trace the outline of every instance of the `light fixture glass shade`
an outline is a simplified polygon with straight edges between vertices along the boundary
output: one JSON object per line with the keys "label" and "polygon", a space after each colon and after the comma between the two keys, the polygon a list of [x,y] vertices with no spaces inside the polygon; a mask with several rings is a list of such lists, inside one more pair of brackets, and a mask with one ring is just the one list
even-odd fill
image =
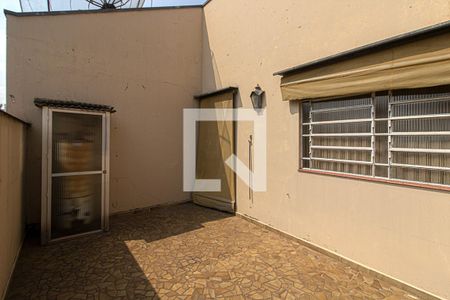
{"label": "light fixture glass shade", "polygon": [[255,108],[253,109],[261,109],[263,105],[263,98],[264,92],[259,85],[257,85],[250,95],[253,107]]}

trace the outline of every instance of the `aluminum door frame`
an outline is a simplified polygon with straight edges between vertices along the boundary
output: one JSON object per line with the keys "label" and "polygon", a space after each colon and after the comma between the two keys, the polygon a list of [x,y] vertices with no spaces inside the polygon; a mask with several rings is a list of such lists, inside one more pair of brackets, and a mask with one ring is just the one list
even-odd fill
{"label": "aluminum door frame", "polygon": [[[110,167],[110,142],[109,138],[110,130],[110,112],[95,112],[78,109],[53,108],[46,106],[42,108],[42,157],[41,180],[41,244],[45,244],[58,241],[77,237],[109,230],[109,189],[110,181],[109,177]],[[101,218],[101,228],[97,230],[87,232],[58,238],[51,238],[51,211],[52,189],[52,178],[57,176],[53,176],[52,169],[52,144],[53,114],[55,112],[91,115],[98,115],[102,116],[102,170],[98,171],[76,172],[71,172],[70,175],[77,175],[102,174]]]}

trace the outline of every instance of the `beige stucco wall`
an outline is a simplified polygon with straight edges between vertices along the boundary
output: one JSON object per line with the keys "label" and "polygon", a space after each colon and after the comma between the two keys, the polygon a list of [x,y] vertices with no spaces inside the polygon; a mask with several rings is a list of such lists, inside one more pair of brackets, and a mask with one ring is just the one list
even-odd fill
{"label": "beige stucco wall", "polygon": [[0,242],[0,300],[4,297],[9,279],[13,271],[14,265],[22,244],[24,232],[23,195],[25,149],[26,125],[0,111]]}
{"label": "beige stucco wall", "polygon": [[[8,110],[32,123],[30,133],[28,222],[38,222],[40,206],[41,119],[40,110],[31,103],[35,97],[84,101],[114,105],[118,111],[112,118],[111,143],[111,212],[188,199],[190,195],[182,192],[182,108],[196,106],[192,95],[228,86],[239,86],[238,106],[251,107],[248,95],[258,82],[266,92],[268,115],[268,191],[254,194],[253,202],[249,200],[248,186],[238,180],[237,211],[295,236],[306,240],[402,281],[446,298],[450,297],[450,199],[447,193],[310,174],[298,173],[299,116],[297,103],[281,102],[280,78],[271,75],[276,71],[395,35],[450,19],[450,3],[446,0],[422,1],[318,0],[212,0],[204,9],[204,16],[200,8],[170,9],[127,12],[18,17],[8,16]],[[238,157],[248,163],[248,136],[251,132],[250,124],[239,124],[238,129]]]}
{"label": "beige stucco wall", "polygon": [[9,96],[7,104],[8,111],[31,123],[30,137],[29,174],[28,179],[30,195],[27,206],[29,223],[40,222],[41,125],[41,110],[33,105],[34,97],[64,100],[73,100],[113,105],[118,110],[111,117],[111,196],[110,201],[112,213],[131,209],[187,200],[191,195],[182,191],[182,108],[196,106],[192,96],[201,91],[201,36],[202,8],[163,9],[125,12],[70,14],[51,16],[7,16],[7,92]]}
{"label": "beige stucco wall", "polygon": [[[282,102],[279,84],[281,78],[272,76],[274,72],[306,62],[399,34],[407,32],[450,19],[450,2],[446,0],[427,1],[423,0],[410,1],[330,0],[309,1],[305,0],[213,0],[204,8],[203,79],[203,91],[229,86],[238,86],[240,95],[238,103],[245,107],[251,107],[249,94],[258,82],[266,92],[268,123],[268,161],[267,165],[268,189],[266,193],[254,193],[254,201],[249,200],[248,188],[242,181],[238,181],[237,209],[239,213],[246,214],[278,229],[311,242],[409,284],[446,298],[450,298],[450,193],[440,192],[303,173],[298,173],[299,116],[297,103]],[[238,130],[238,155],[242,161],[248,162],[248,135],[252,132],[247,125],[240,124]]]}

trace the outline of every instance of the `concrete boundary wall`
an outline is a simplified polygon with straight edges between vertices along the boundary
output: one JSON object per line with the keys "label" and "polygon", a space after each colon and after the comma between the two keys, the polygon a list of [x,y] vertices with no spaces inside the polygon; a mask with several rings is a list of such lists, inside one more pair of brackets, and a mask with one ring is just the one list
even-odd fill
{"label": "concrete boundary wall", "polygon": [[7,14],[7,51],[8,111],[33,124],[29,134],[29,145],[32,150],[27,157],[29,172],[28,181],[29,196],[27,200],[27,223],[40,223],[41,145],[41,110],[32,103],[36,97],[58,100],[70,100],[115,106],[116,111],[111,117],[110,152],[110,212],[114,213],[166,203],[175,203],[190,199],[190,194],[182,191],[182,124],[183,108],[197,107],[197,103],[192,96],[201,92],[202,7],[189,7],[136,10],[99,13],[79,13]]}
{"label": "concrete boundary wall", "polygon": [[17,259],[23,242],[25,220],[23,211],[24,207],[24,198],[25,150],[27,124],[11,116],[0,110],[0,241],[0,299],[4,298]]}

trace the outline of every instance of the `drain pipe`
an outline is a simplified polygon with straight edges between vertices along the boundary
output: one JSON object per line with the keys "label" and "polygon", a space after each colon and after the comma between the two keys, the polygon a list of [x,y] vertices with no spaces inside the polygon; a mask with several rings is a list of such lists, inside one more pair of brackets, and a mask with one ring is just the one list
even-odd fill
{"label": "drain pipe", "polygon": [[248,144],[249,162],[249,200],[251,200],[251,204],[253,204],[253,192],[252,188],[253,184],[253,160],[253,155],[252,151],[253,145],[253,135],[249,135]]}

